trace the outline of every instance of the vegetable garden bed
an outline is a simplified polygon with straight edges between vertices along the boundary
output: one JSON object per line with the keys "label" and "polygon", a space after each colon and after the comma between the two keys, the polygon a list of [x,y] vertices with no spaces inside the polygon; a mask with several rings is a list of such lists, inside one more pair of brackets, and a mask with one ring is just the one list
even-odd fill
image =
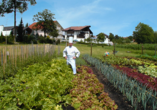
{"label": "vegetable garden bed", "polygon": [[16,75],[5,80],[0,80],[0,109],[4,109],[25,110],[29,109],[38,110],[135,110],[133,109],[140,110],[155,110],[157,101],[155,97],[157,93],[147,88],[132,78],[129,78],[127,75],[116,69],[110,65],[103,63],[99,60],[91,57],[85,54],[84,59],[92,66],[78,66],[77,69],[78,74],[73,76],[72,70],[67,65],[65,60],[61,59],[54,59],[50,62],[41,64],[37,63],[29,66],[28,67],[18,71]]}
{"label": "vegetable garden bed", "polygon": [[[156,90],[151,87],[148,86],[148,83],[142,83],[138,80],[136,80],[135,74],[131,74],[129,71],[125,71],[125,72],[115,68],[113,64],[124,64],[122,65],[118,65],[119,67],[123,67],[124,65],[128,65],[129,67],[130,60],[126,59],[119,59],[117,58],[113,60],[112,58],[110,59],[106,59],[104,60],[91,57],[88,55],[83,55],[84,59],[90,63],[90,64],[95,66],[108,80],[111,84],[123,94],[134,108],[136,110],[156,110],[157,105],[157,101],[156,94],[157,94]],[[139,62],[135,60],[134,60],[130,62],[134,65],[133,68],[138,65],[141,64],[141,62]],[[149,77],[153,77],[155,75],[149,74]],[[153,79],[154,81],[151,80],[150,82],[156,83],[157,82]],[[145,64],[146,66],[147,62],[142,62],[142,65]],[[131,77],[127,74],[129,73],[134,77]],[[145,77],[147,75],[145,74],[141,74]],[[132,71],[134,72],[138,71],[136,69],[132,69],[137,71]],[[124,62],[125,61],[127,62]],[[154,68],[154,65],[153,66]],[[119,108],[119,105],[118,106]]]}
{"label": "vegetable garden bed", "polygon": [[13,77],[11,77],[5,80],[0,80],[0,109],[9,110],[7,109],[22,110],[26,110],[30,109],[37,110],[74,110],[72,109],[79,110],[116,110],[118,107],[113,100],[109,97],[107,93],[104,92],[104,88],[103,84],[101,84],[93,73],[93,72],[89,67],[81,66],[77,68],[81,70],[80,71],[78,75],[73,75],[72,70],[66,65],[66,61],[61,59],[53,59],[52,61],[48,63],[44,63],[40,64],[38,63],[28,66],[28,67],[18,71],[18,73]]}

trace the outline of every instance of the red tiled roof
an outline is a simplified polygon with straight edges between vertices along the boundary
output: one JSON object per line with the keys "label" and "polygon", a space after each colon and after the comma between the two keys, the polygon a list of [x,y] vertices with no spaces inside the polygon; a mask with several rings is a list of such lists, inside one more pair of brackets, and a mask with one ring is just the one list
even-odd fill
{"label": "red tiled roof", "polygon": [[[36,27],[35,26],[37,22],[35,22],[27,27],[31,28],[29,29],[42,29],[43,27],[39,25]],[[54,22],[56,22],[55,20]]]}
{"label": "red tiled roof", "polygon": [[75,26],[71,27],[68,28],[62,30],[64,31],[73,30],[81,30],[87,27],[91,27],[89,26]]}

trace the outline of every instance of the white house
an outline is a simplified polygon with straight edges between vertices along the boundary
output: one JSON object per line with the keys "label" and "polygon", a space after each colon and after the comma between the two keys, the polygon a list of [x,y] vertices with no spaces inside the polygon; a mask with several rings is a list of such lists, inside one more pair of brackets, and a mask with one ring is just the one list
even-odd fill
{"label": "white house", "polygon": [[[106,34],[104,34],[105,36],[104,42],[98,42],[101,44],[113,45],[113,44],[112,40],[111,42],[108,35]],[[97,39],[98,34],[96,37]]]}
{"label": "white house", "polygon": [[12,26],[4,27],[2,24],[0,27],[0,36],[2,32],[3,36],[9,36],[11,32],[12,30],[13,32],[14,26]]}
{"label": "white house", "polygon": [[93,33],[89,28],[92,26],[71,26],[73,27],[69,27],[65,29],[62,30],[66,33],[63,34],[65,34],[65,38],[66,40],[69,36],[73,36],[75,41],[82,41],[80,40],[84,41],[84,39],[86,39],[90,37]]}
{"label": "white house", "polygon": [[[28,26],[25,30],[29,30],[28,32],[25,32],[29,34],[33,32],[34,34],[37,34],[38,33],[39,37],[41,35],[44,36],[44,31],[42,31],[42,27],[40,26],[39,27],[35,27],[35,26],[37,22],[34,23]],[[62,31],[63,30],[63,27],[59,23],[58,21],[54,21],[54,23],[55,23],[56,27],[57,28],[58,32],[59,35],[58,36],[54,36],[54,37],[57,37],[58,39],[63,39],[63,32]],[[46,33],[46,36],[49,35]],[[50,36],[51,39],[53,36]],[[30,30],[32,30],[30,31]]]}

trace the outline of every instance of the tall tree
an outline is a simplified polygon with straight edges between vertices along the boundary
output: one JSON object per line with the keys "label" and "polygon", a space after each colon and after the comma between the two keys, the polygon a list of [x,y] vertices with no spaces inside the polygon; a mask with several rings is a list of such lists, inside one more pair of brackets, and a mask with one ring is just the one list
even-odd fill
{"label": "tall tree", "polygon": [[128,39],[131,41],[133,41],[133,36],[129,36]]}
{"label": "tall tree", "polygon": [[104,42],[105,36],[105,34],[103,33],[99,33],[97,36],[97,40],[101,42]]}
{"label": "tall tree", "polygon": [[120,37],[121,36],[115,35],[115,39],[118,40]]}
{"label": "tall tree", "polygon": [[114,34],[110,33],[109,34],[109,38],[111,42],[114,38]]}
{"label": "tall tree", "polygon": [[44,30],[44,35],[45,37],[47,32],[48,34],[54,36],[52,37],[57,37],[58,36],[58,32],[56,28],[56,26],[53,20],[54,18],[55,20],[54,15],[56,14],[51,13],[51,11],[47,9],[46,9],[42,12],[38,12],[38,14],[34,15],[33,21],[38,21],[35,26],[37,29],[42,29],[43,32]]}
{"label": "tall tree", "polygon": [[133,37],[138,44],[141,43],[153,43],[154,41],[154,32],[152,28],[153,27],[151,27],[148,25],[140,22],[135,28],[135,31],[133,31]]}
{"label": "tall tree", "polygon": [[25,12],[28,8],[28,3],[29,1],[31,5],[32,5],[36,4],[36,0],[2,0],[2,3],[0,3],[0,16],[4,16],[5,13],[12,13],[14,10],[14,30],[15,40],[16,38],[16,11],[19,11],[21,13]]}
{"label": "tall tree", "polygon": [[23,31],[24,25],[23,24],[22,17],[18,28],[18,32],[17,41],[19,42],[23,42],[23,37],[24,33]]}
{"label": "tall tree", "polygon": [[28,23],[26,23],[25,27],[28,27]]}

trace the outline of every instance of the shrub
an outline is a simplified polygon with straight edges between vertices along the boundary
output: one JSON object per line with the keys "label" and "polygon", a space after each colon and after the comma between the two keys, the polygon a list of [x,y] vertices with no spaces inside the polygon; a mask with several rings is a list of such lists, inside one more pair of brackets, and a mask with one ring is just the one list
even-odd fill
{"label": "shrub", "polygon": [[8,36],[7,37],[7,44],[13,44],[14,42],[14,40],[15,36],[10,35]]}
{"label": "shrub", "polygon": [[57,39],[56,44],[56,45],[60,44],[60,39]]}
{"label": "shrub", "polygon": [[51,38],[47,36],[46,41],[45,43],[49,43],[52,44],[53,43],[52,39],[49,39]]}
{"label": "shrub", "polygon": [[46,43],[46,39],[45,38],[40,36],[38,40],[40,44],[41,43]]}
{"label": "shrub", "polygon": [[4,38],[3,34],[1,34],[0,39],[0,43],[1,43],[5,41],[5,36]]}
{"label": "shrub", "polygon": [[32,35],[25,35],[23,39],[23,42],[26,43],[37,42],[36,40],[35,42],[35,37]]}

